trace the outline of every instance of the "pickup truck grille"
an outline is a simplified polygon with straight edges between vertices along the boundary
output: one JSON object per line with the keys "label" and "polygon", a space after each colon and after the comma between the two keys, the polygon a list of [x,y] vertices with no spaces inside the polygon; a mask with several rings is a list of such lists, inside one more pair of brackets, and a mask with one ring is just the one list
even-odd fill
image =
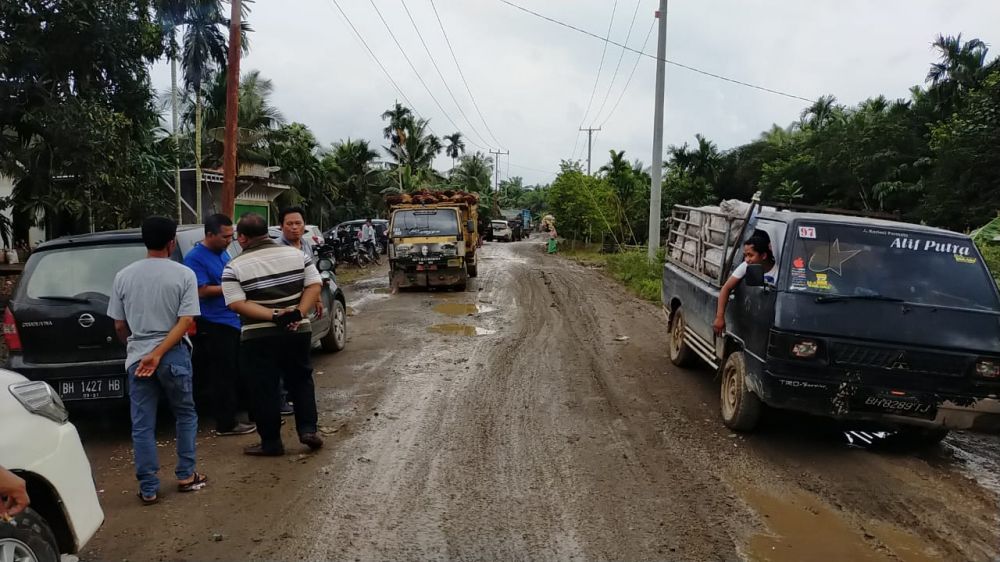
{"label": "pickup truck grille", "polygon": [[832,354],[833,363],[839,366],[859,368],[879,369],[904,373],[926,374],[937,376],[962,377],[968,372],[970,359],[964,356],[907,350],[838,343],[833,345]]}

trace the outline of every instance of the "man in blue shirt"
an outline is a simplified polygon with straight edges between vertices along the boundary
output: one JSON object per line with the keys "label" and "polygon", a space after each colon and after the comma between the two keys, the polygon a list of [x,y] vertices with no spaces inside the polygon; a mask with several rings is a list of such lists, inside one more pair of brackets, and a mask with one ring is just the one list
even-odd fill
{"label": "man in blue shirt", "polygon": [[210,377],[217,435],[241,435],[253,433],[256,429],[255,425],[240,423],[237,419],[240,386],[238,366],[241,324],[238,315],[227,307],[222,293],[221,278],[223,270],[230,259],[227,249],[233,239],[234,231],[232,220],[224,214],[214,214],[205,221],[205,238],[188,253],[184,260],[185,265],[195,272],[202,315],[197,320],[198,344],[195,348],[196,362]]}

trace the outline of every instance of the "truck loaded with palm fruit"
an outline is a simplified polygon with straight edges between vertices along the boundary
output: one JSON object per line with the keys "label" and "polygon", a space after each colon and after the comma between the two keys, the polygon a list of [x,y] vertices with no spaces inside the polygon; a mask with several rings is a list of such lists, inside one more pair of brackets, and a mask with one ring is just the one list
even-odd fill
{"label": "truck loaded with palm fruit", "polygon": [[434,192],[425,190],[416,193],[391,195],[386,198],[390,216],[389,241],[390,284],[394,288],[450,287],[464,289],[470,277],[477,277],[477,249],[479,245],[478,218],[478,195],[461,191],[446,191]]}

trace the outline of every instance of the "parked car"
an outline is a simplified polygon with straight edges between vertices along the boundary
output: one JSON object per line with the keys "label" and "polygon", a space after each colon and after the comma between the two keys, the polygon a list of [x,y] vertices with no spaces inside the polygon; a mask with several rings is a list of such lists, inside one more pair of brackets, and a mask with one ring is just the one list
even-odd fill
{"label": "parked car", "polygon": [[104,515],[98,499],[90,464],[85,454],[76,429],[68,420],[66,408],[52,388],[44,382],[29,380],[14,372],[0,369],[0,460],[0,464],[25,480],[31,505],[9,522],[0,521],[0,560],[54,562],[59,560],[61,554],[77,554],[94,535],[103,523]]}
{"label": "parked car", "polygon": [[[315,225],[306,225],[303,236],[314,248],[325,243],[325,239],[319,227]],[[268,229],[269,236],[273,239],[279,239],[282,235],[282,230],[280,226],[270,226]]]}
{"label": "parked car", "polygon": [[[334,245],[333,243],[337,238],[337,232],[344,229],[351,238],[357,237],[359,232],[366,221],[365,219],[358,219],[343,222],[328,230],[324,233],[324,237],[328,244]],[[389,221],[386,219],[373,219],[372,223],[376,231],[376,249],[381,254],[386,254],[388,246],[388,235]]]}
{"label": "parked car", "polygon": [[491,223],[492,235],[495,240],[502,240],[510,243],[513,239],[513,232],[508,222],[504,220],[493,220]]}
{"label": "parked car", "polygon": [[[124,365],[125,347],[116,336],[113,320],[106,314],[114,277],[122,268],[146,256],[139,229],[133,229],[63,237],[40,245],[26,262],[24,271],[4,313],[3,332],[9,352],[7,367],[31,379],[49,382],[64,402],[99,400],[124,400],[127,396],[127,378]],[[331,277],[326,281],[322,297],[327,314],[313,320],[313,345],[328,351],[339,351],[346,343],[346,304],[344,294]],[[179,262],[205,234],[202,225],[183,225],[178,227],[176,253],[171,257]]]}

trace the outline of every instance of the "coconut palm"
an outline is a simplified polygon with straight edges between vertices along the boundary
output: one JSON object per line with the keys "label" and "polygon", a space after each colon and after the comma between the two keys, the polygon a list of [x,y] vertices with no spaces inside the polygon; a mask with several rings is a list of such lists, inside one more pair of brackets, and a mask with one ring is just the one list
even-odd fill
{"label": "coconut palm", "polygon": [[434,160],[444,147],[436,135],[426,133],[429,123],[422,119],[404,121],[403,126],[396,134],[401,142],[396,145],[384,148],[395,161],[396,167],[399,174],[399,188],[404,191],[424,187],[429,187],[443,179],[433,168]]}
{"label": "coconut palm", "polygon": [[485,194],[490,192],[490,184],[493,171],[493,159],[478,152],[462,157],[452,172],[450,182],[453,187],[466,191]]}
{"label": "coconut palm", "polygon": [[[241,78],[239,86],[237,155],[240,162],[263,164],[269,163],[271,159],[268,149],[270,139],[286,122],[282,113],[272,102],[274,86],[271,80],[262,76],[259,70],[251,70]],[[212,165],[221,165],[224,155],[223,150],[227,86],[225,73],[215,73],[209,81],[210,85],[205,93],[202,113],[203,125],[209,140],[209,153],[205,159]]]}
{"label": "coconut palm", "polygon": [[340,211],[343,219],[371,215],[377,210],[379,193],[382,186],[379,170],[375,169],[373,165],[379,154],[372,149],[367,141],[348,139],[333,144],[333,149],[323,156],[323,165],[328,171],[335,188],[344,202]]}
{"label": "coconut palm", "polygon": [[220,0],[192,0],[185,23],[184,44],[182,66],[184,73],[185,88],[194,93],[195,119],[194,133],[196,198],[196,214],[200,221],[203,217],[201,189],[202,143],[202,88],[214,69],[225,69],[227,53],[227,42],[222,30],[227,22],[223,15]]}
{"label": "coconut palm", "polygon": [[414,119],[412,111],[408,108],[396,102],[394,107],[382,113],[381,118],[388,121],[388,125],[383,130],[384,137],[391,142],[392,147],[398,146],[405,141],[405,132],[408,125],[412,123]]}
{"label": "coconut palm", "polygon": [[802,111],[800,122],[800,127],[804,130],[820,130],[834,119],[838,110],[835,96],[830,96],[822,96],[815,101],[812,105]]}
{"label": "coconut palm", "polygon": [[453,169],[457,160],[460,156],[464,154],[466,146],[462,139],[462,135],[460,132],[456,132],[450,135],[445,135],[444,140],[448,142],[448,144],[445,149],[446,155],[452,158],[453,162]]}

